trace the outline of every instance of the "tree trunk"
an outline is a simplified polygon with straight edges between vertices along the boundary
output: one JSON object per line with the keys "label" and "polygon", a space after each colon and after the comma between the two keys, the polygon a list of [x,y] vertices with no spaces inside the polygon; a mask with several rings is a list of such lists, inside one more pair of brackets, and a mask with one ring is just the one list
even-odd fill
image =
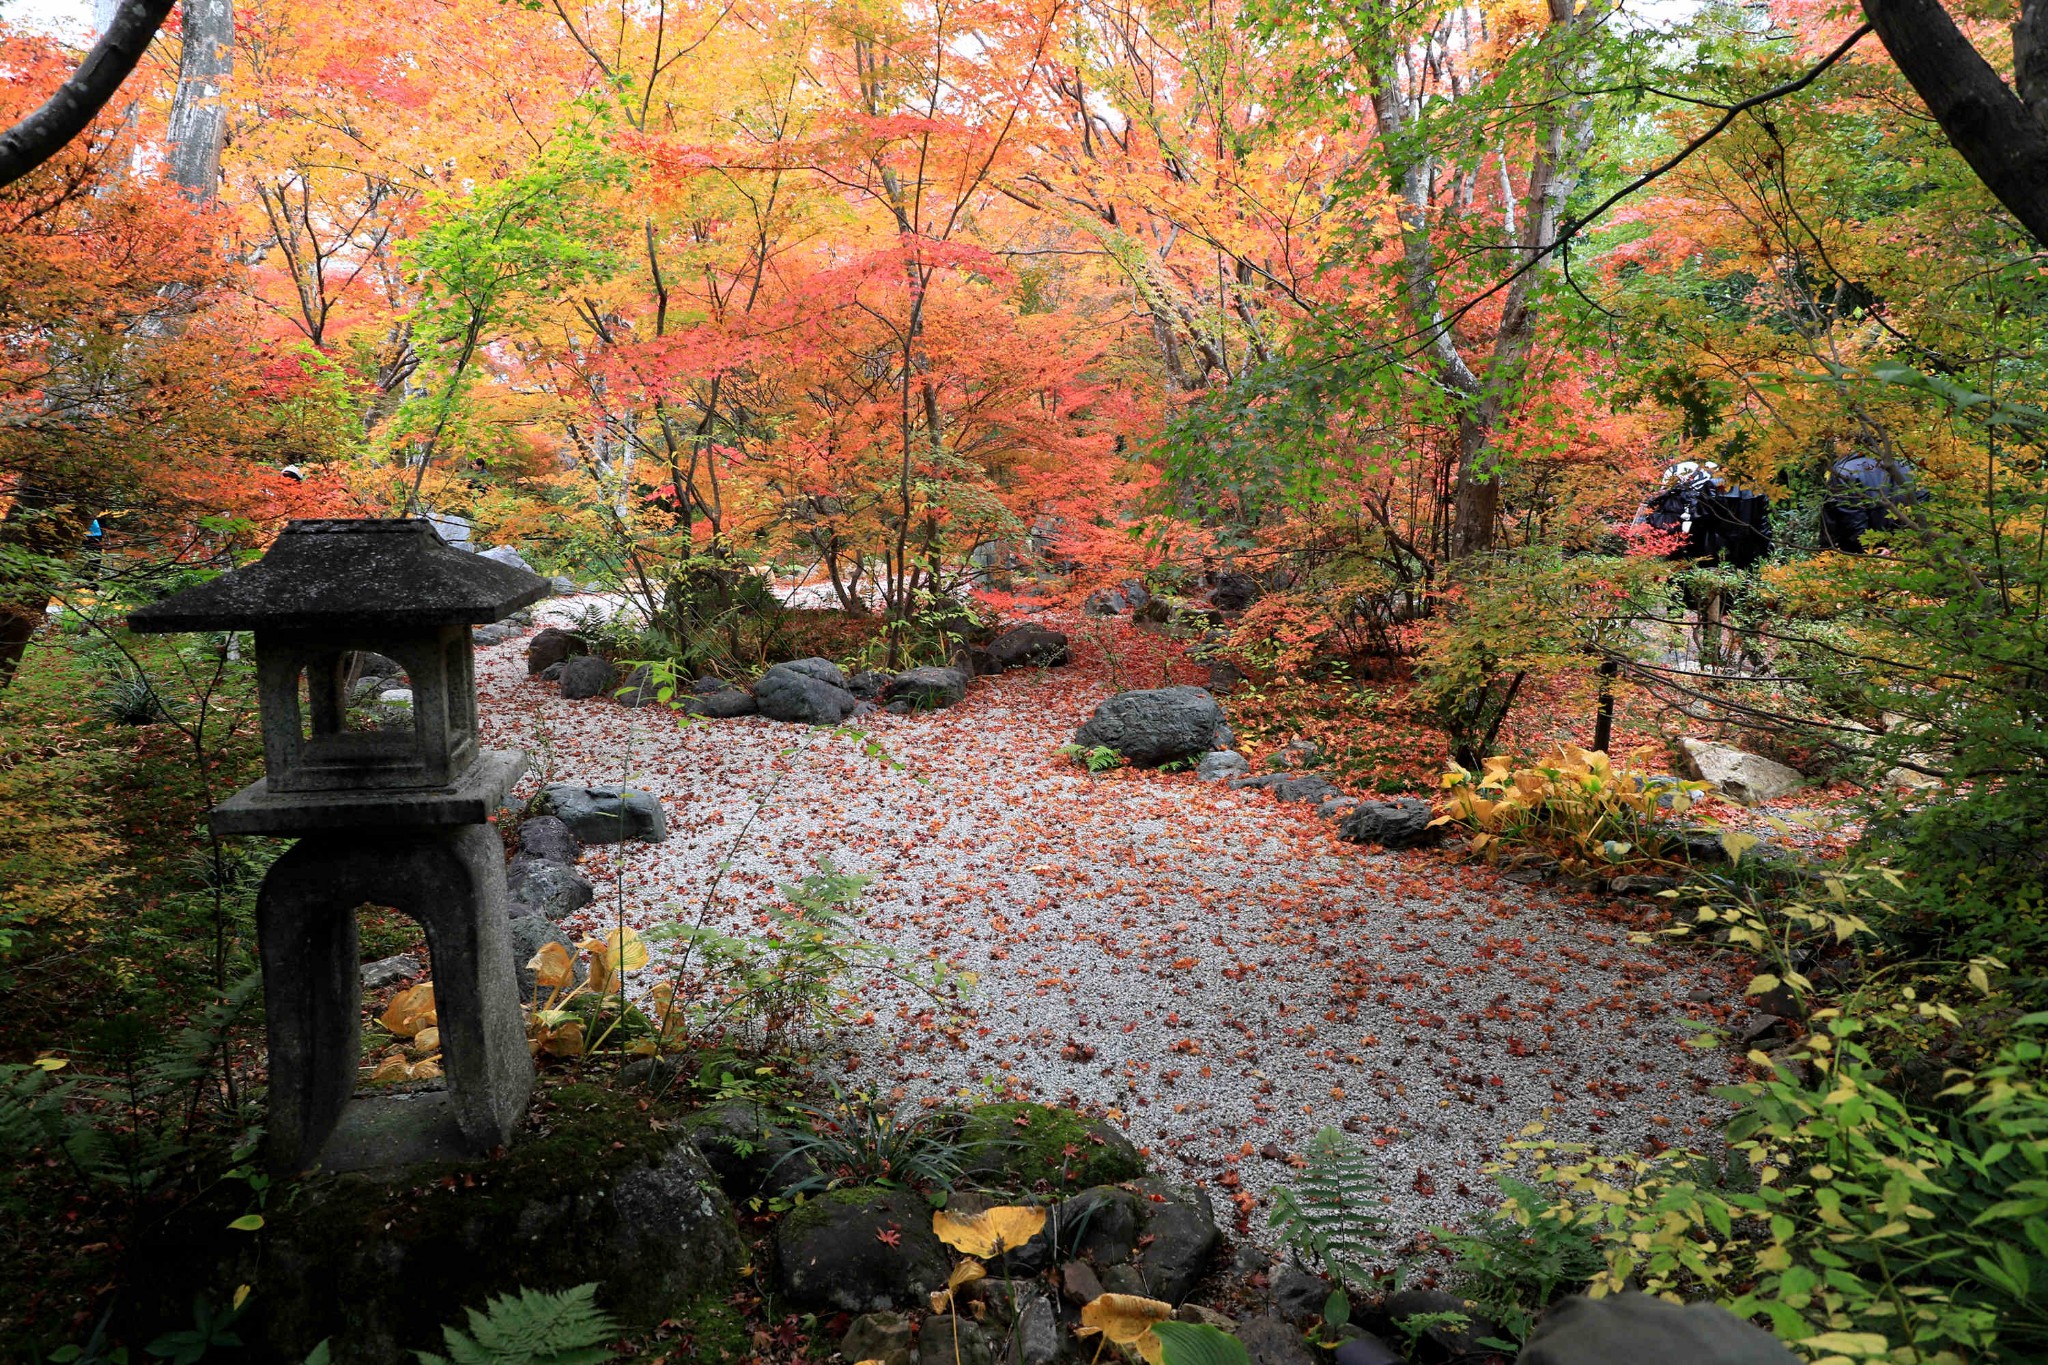
{"label": "tree trunk", "polygon": [[2048,87],[2048,0],[2024,0],[2020,22],[2014,25],[2015,67],[2020,93],[2014,93],[1959,29],[1938,0],[1862,0],[1863,11],[1897,66],[1918,93],[1947,138],[1987,188],[2006,206],[2038,242],[2048,245]]}
{"label": "tree trunk", "polygon": [[216,196],[226,125],[225,86],[232,69],[234,22],[232,0],[182,0],[183,45],[178,82],[169,119],[169,166],[172,180],[197,202],[211,202]]}

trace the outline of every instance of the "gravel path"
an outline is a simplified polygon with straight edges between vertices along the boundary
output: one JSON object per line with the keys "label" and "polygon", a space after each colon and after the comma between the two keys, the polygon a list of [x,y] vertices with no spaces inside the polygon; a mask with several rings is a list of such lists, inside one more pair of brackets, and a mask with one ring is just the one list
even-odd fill
{"label": "gravel path", "polygon": [[[1064,1102],[1111,1116],[1165,1168],[1204,1182],[1245,1229],[1263,1234],[1266,1197],[1318,1127],[1339,1124],[1382,1150],[1390,1216],[1404,1232],[1464,1218],[1493,1201],[1480,1167],[1527,1124],[1616,1149],[1706,1139],[1725,1108],[1707,1089],[1728,1079],[1729,1055],[1684,1048],[1686,1018],[1724,1020],[1740,988],[1697,953],[1632,947],[1608,904],[1543,886],[1519,886],[1430,852],[1382,853],[1340,843],[1311,810],[1174,774],[1119,772],[1091,778],[1054,752],[1112,686],[1101,650],[1078,636],[1074,667],[978,680],[965,704],[925,717],[869,716],[868,732],[905,770],[893,770],[850,740],[755,718],[681,726],[660,709],[627,710],[605,700],[565,701],[524,675],[523,640],[478,651],[487,744],[525,747],[536,765],[520,794],[547,780],[632,784],[664,802],[669,841],[590,851],[583,868],[601,888],[596,906],[565,927],[599,929],[622,894],[629,923],[695,918],[720,860],[731,858],[711,923],[734,928],[822,857],[872,875],[866,923],[874,939],[979,974],[971,1019],[932,1018],[920,998],[878,987],[864,1002],[874,1017],[834,1041],[832,1072],[911,1101],[1009,1096]],[[1119,629],[1112,645],[1125,685],[1194,680],[1164,641]]]}

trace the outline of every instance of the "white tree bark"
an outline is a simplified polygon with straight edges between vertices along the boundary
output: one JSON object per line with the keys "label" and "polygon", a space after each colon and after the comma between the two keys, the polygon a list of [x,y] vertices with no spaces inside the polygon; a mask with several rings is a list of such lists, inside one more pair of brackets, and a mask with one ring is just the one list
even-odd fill
{"label": "white tree bark", "polygon": [[226,125],[225,87],[232,70],[234,23],[232,0],[182,0],[183,44],[179,79],[169,119],[170,165],[171,179],[196,201],[209,202],[216,196]]}

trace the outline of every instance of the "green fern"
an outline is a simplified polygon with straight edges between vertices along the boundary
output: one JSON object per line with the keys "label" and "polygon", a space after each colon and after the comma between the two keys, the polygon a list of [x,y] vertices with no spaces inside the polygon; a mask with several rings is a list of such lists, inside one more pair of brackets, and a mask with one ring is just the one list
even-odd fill
{"label": "green fern", "polygon": [[490,1299],[483,1310],[467,1309],[468,1334],[448,1325],[442,1329],[449,1356],[415,1352],[420,1365],[601,1365],[615,1354],[605,1343],[618,1332],[617,1324],[594,1304],[595,1283],[556,1293],[520,1288],[514,1293]]}
{"label": "green fern", "polygon": [[1310,1143],[1308,1162],[1295,1188],[1278,1190],[1269,1222],[1289,1248],[1304,1261],[1325,1271],[1339,1283],[1364,1284],[1372,1280],[1371,1262],[1386,1231],[1379,1181],[1370,1159],[1336,1128],[1324,1127]]}

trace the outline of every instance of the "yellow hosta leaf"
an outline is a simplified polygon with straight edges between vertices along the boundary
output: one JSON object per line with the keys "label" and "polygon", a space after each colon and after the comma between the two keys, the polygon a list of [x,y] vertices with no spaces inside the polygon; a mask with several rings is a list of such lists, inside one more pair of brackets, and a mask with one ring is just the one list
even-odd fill
{"label": "yellow hosta leaf", "polygon": [[438,1026],[430,1026],[417,1033],[412,1040],[412,1047],[424,1053],[431,1053],[438,1050],[440,1038]]}
{"label": "yellow hosta leaf", "polygon": [[933,1214],[933,1232],[943,1242],[970,1257],[989,1258],[1021,1247],[1043,1229],[1047,1218],[1047,1209],[1024,1206],[998,1206],[973,1215],[962,1216],[942,1209]]}
{"label": "yellow hosta leaf", "polygon": [[638,932],[630,927],[613,930],[606,938],[607,949],[614,966],[623,971],[637,970],[648,963],[649,955],[643,939]]}
{"label": "yellow hosta leaf", "polygon": [[403,1056],[395,1053],[385,1058],[373,1071],[370,1078],[373,1083],[386,1083],[404,1080],[412,1076],[412,1068]]}
{"label": "yellow hosta leaf", "polygon": [[572,984],[574,979],[574,962],[569,950],[560,943],[550,942],[543,944],[526,966],[534,972],[537,988],[551,990],[563,988]]}
{"label": "yellow hosta leaf", "polygon": [[955,1296],[958,1289],[986,1278],[986,1269],[981,1263],[972,1259],[962,1261],[952,1272],[944,1290],[930,1292],[929,1297],[933,1313],[942,1313],[954,1310]]}
{"label": "yellow hosta leaf", "polygon": [[1083,1334],[1099,1334],[1118,1345],[1137,1346],[1146,1338],[1158,1342],[1151,1330],[1154,1324],[1167,1319],[1172,1314],[1172,1306],[1162,1301],[1134,1295],[1105,1293],[1083,1306],[1079,1331]]}
{"label": "yellow hosta leaf", "polygon": [[411,1078],[417,1080],[438,1078],[443,1074],[439,1054],[425,1058],[411,1068]]}
{"label": "yellow hosta leaf", "polygon": [[602,995],[615,987],[617,977],[622,973],[645,966],[649,957],[644,941],[636,931],[628,927],[614,930],[603,939],[589,938],[576,945],[591,958],[590,988]]}
{"label": "yellow hosta leaf", "polygon": [[425,1028],[437,1022],[432,982],[424,982],[397,993],[379,1021],[394,1037],[410,1038]]}
{"label": "yellow hosta leaf", "polygon": [[554,1055],[564,1057],[581,1056],[586,1048],[582,1020],[575,1020],[559,1027],[545,1030],[539,1040],[541,1049]]}

